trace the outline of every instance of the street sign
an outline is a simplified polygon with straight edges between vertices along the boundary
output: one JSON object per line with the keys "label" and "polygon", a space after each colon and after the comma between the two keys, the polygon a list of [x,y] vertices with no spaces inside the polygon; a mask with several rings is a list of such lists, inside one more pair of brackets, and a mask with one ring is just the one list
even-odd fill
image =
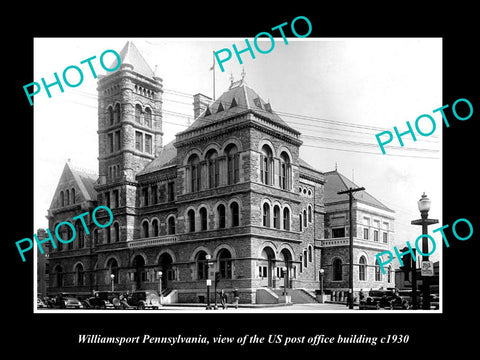
{"label": "street sign", "polygon": [[211,286],[211,279],[207,279],[206,281],[206,285],[209,286]]}
{"label": "street sign", "polygon": [[431,261],[423,261],[421,267],[421,275],[424,276],[434,276],[434,269],[433,262]]}

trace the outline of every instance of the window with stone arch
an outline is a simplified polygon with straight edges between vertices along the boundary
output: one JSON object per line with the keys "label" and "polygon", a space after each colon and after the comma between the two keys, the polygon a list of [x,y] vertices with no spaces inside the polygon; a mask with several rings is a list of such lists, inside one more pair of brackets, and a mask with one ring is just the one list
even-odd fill
{"label": "window with stone arch", "polygon": [[287,152],[283,151],[280,155],[279,172],[279,187],[285,190],[290,190],[291,188],[291,167],[290,158]]}
{"label": "window with stone arch", "polygon": [[359,281],[366,281],[367,262],[366,258],[362,255],[359,260]]}
{"label": "window with stone arch", "polygon": [[141,105],[137,104],[135,106],[135,121],[140,124],[141,124],[141,121],[142,109]]}
{"label": "window with stone arch", "polygon": [[313,220],[313,216],[312,205],[309,204],[308,207],[308,221],[310,224]]}
{"label": "window with stone arch", "polygon": [[189,209],[187,213],[188,227],[188,231],[191,232],[195,232],[195,212],[193,209]]}
{"label": "window with stone arch", "polygon": [[279,205],[275,205],[273,208],[273,227],[276,229],[280,229],[280,207]]}
{"label": "window with stone arch", "polygon": [[149,237],[149,224],[147,220],[144,220],[142,224],[142,231],[141,236],[142,238],[146,238]]}
{"label": "window with stone arch", "polygon": [[273,152],[269,145],[264,144],[261,150],[260,163],[260,176],[261,182],[267,185],[271,185],[273,181]]}
{"label": "window with stone arch", "polygon": [[216,150],[215,149],[211,149],[207,152],[206,157],[206,161],[208,169],[208,187],[210,188],[214,188],[219,186],[220,184],[220,162],[218,158],[218,154]]}
{"label": "window with stone arch", "polygon": [[262,215],[263,219],[263,226],[268,227],[270,227],[270,205],[266,202],[265,202],[262,207],[263,211]]}
{"label": "window with stone arch", "polygon": [[[118,102],[115,106],[115,108],[113,114],[113,119],[114,123],[119,123],[120,121],[121,114],[120,105]],[[112,126],[112,123],[111,124]]]}
{"label": "window with stone arch", "polygon": [[152,127],[152,113],[151,109],[147,107],[145,110],[144,117],[144,124],[149,127]]}
{"label": "window with stone arch", "polygon": [[80,249],[85,247],[85,234],[83,225],[80,220],[77,220],[75,223],[75,229],[77,236],[76,234],[78,246],[79,250]]}
{"label": "window with stone arch", "polygon": [[197,154],[193,154],[189,157],[188,162],[189,171],[190,179],[190,192],[196,192],[200,191],[201,187],[201,168],[200,159]]}
{"label": "window with stone arch", "polygon": [[218,269],[220,273],[220,277],[224,279],[231,279],[232,277],[232,257],[230,251],[226,249],[222,249],[218,254],[217,258],[218,264]]}
{"label": "window with stone arch", "polygon": [[283,210],[283,229],[286,230],[290,230],[290,209],[287,207],[286,206]]}
{"label": "window with stone arch", "polygon": [[157,237],[159,236],[159,221],[157,219],[153,219],[152,224],[152,236]]}
{"label": "window with stone arch", "polygon": [[109,106],[107,112],[107,117],[108,125],[110,125],[110,126],[114,124],[114,114],[113,107],[111,106]]}
{"label": "window with stone arch", "polygon": [[197,280],[199,280],[206,279],[207,275],[207,261],[206,257],[207,253],[202,250],[197,253],[195,257],[196,269]]}
{"label": "window with stone arch", "polygon": [[172,215],[168,217],[167,222],[167,234],[170,235],[174,235],[176,232],[176,225],[175,227],[176,220],[174,215]]}
{"label": "window with stone arch", "polygon": [[309,245],[308,248],[308,261],[311,262],[313,261],[313,249],[311,245]]}
{"label": "window with stone arch", "polygon": [[239,175],[240,173],[239,166],[240,168],[239,161],[239,150],[235,144],[229,144],[225,149],[225,153],[227,160],[227,182],[229,185],[238,183],[240,179]]}
{"label": "window with stone arch", "polygon": [[225,205],[221,204],[220,203],[217,207],[218,226],[218,228],[225,228],[226,226],[226,210]]}
{"label": "window with stone arch", "polygon": [[201,207],[199,211],[200,217],[200,230],[203,231],[207,230],[208,220],[208,213],[206,208],[205,207]]}
{"label": "window with stone arch", "polygon": [[333,276],[333,281],[341,281],[343,277],[342,261],[338,258],[337,258],[335,259],[334,259],[332,264]]}
{"label": "window with stone arch", "polygon": [[114,258],[110,258],[107,263],[106,266],[106,267],[109,271],[108,277],[110,278],[110,275],[114,275],[113,281],[115,285],[119,283],[119,275],[118,270],[119,266],[117,260]]}
{"label": "window with stone arch", "polygon": [[375,281],[381,281],[382,279],[380,267],[377,259],[375,262]]}
{"label": "window with stone arch", "polygon": [[60,191],[60,206],[63,207],[65,206],[64,192],[62,191]]}
{"label": "window with stone arch", "polygon": [[231,227],[235,227],[240,225],[240,219],[239,208],[239,204],[235,201],[233,201],[230,205],[230,207]]}
{"label": "window with stone arch", "polygon": [[76,286],[84,286],[85,284],[85,274],[83,266],[81,263],[80,263],[75,266],[75,278]]}

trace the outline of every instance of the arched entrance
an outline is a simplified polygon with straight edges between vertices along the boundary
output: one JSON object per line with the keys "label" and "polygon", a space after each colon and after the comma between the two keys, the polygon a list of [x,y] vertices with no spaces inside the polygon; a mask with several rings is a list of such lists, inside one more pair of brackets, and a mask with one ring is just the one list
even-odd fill
{"label": "arched entrance", "polygon": [[290,280],[292,264],[292,257],[291,252],[287,249],[285,248],[281,250],[280,255],[280,259],[278,265],[280,267],[285,267],[287,271],[283,271],[283,276],[284,283],[281,285],[287,288],[291,288],[291,282]]}
{"label": "arched entrance", "polygon": [[145,262],[144,258],[141,255],[137,255],[134,259],[132,264],[135,270],[134,271],[134,276],[135,288],[138,289],[142,289],[142,284],[145,280],[146,282]]}
{"label": "arched entrance", "polygon": [[162,284],[161,289],[162,287],[162,291],[170,287],[170,282],[175,279],[174,278],[174,272],[172,268],[173,259],[172,258],[170,254],[165,252],[166,253],[161,254],[161,255],[158,262],[159,268],[162,273],[162,279],[161,277]]}
{"label": "arched entrance", "polygon": [[270,287],[275,287],[275,280],[273,274],[274,274],[275,260],[275,254],[274,250],[270,247],[269,248],[268,246],[263,249],[261,254],[261,258],[265,260],[263,266],[261,266],[261,276],[267,278],[267,286]]}

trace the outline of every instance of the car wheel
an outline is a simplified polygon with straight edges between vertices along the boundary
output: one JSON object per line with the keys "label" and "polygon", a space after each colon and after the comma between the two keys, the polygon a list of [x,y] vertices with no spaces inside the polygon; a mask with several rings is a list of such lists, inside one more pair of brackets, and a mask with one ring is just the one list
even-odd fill
{"label": "car wheel", "polygon": [[137,307],[138,310],[143,310],[145,309],[145,305],[142,301]]}

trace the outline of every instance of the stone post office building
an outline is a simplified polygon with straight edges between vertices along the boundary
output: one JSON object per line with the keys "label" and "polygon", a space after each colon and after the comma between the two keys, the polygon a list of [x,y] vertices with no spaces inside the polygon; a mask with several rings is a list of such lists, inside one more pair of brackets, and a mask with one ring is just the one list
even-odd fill
{"label": "stone post office building", "polygon": [[[325,269],[324,285],[337,300],[343,300],[348,289],[348,197],[336,193],[352,183],[337,172],[324,173],[311,167],[299,157],[300,133],[283,121],[267,103],[242,79],[235,82],[215,101],[201,94],[195,95],[193,101],[195,120],[186,130],[176,134],[176,139],[167,145],[162,143],[162,79],[153,72],[133,43],[128,42],[120,53],[122,64],[118,70],[98,79],[98,127],[99,161],[98,176],[66,164],[48,211],[49,229],[88,210],[86,222],[90,229],[88,235],[79,219],[75,224],[78,238],[49,252],[49,294],[64,291],[81,293],[111,289],[113,281],[114,290],[162,289],[165,302],[204,302],[206,294],[206,279],[213,279],[219,273],[218,287],[230,291],[236,287],[243,303],[272,303],[285,301],[282,290],[286,287],[293,302],[312,301],[314,290],[319,288],[320,268]],[[355,195],[355,215],[355,291],[364,288],[393,287],[394,281],[390,276],[379,274],[374,255],[390,246],[393,236],[393,212],[364,191]],[[113,211],[114,222],[103,230],[92,222],[91,212],[99,205],[106,205]],[[60,227],[62,238],[70,239],[69,228]],[[100,223],[108,221],[108,214],[102,219],[98,212],[96,217]]]}

